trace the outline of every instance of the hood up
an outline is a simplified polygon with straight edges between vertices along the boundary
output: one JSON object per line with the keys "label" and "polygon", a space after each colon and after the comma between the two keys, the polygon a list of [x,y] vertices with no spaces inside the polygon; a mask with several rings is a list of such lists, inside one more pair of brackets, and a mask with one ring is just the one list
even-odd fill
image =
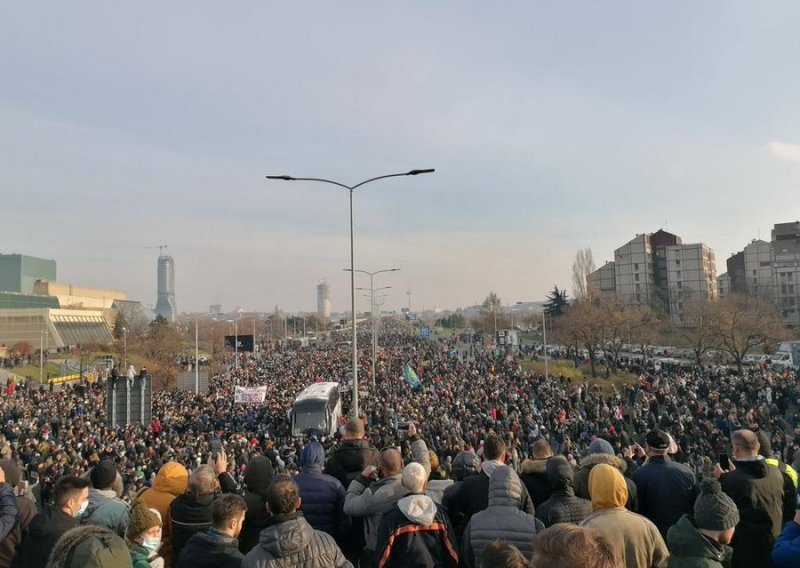
{"label": "hood up", "polygon": [[310,544],[314,531],[304,518],[300,512],[283,515],[278,515],[271,518],[266,526],[261,532],[259,538],[259,545],[274,557],[279,558],[296,554]]}
{"label": "hood up", "polygon": [[436,505],[432,499],[425,495],[410,495],[403,498],[398,501],[398,506],[401,511],[409,520],[418,525],[426,526],[430,526],[433,522],[437,509]]}
{"label": "hood up", "polygon": [[248,490],[252,493],[260,494],[265,497],[269,485],[272,480],[273,475],[272,465],[270,461],[267,457],[259,455],[252,458],[248,463],[245,471],[244,480]]}
{"label": "hood up", "polygon": [[158,472],[152,486],[153,490],[177,496],[184,494],[187,488],[189,475],[187,469],[181,464],[174,461],[170,461],[162,466]]}
{"label": "hood up", "polygon": [[488,503],[489,506],[509,506],[519,509],[522,505],[522,495],[523,487],[520,479],[514,470],[507,466],[500,466],[495,469],[490,478],[489,484]]}
{"label": "hood up", "polygon": [[589,477],[589,491],[591,498],[593,512],[602,509],[624,507],[628,497],[628,489],[624,478],[619,470],[611,465],[603,464],[598,464],[592,468]]}
{"label": "hood up", "polygon": [[311,469],[317,469],[321,470],[324,464],[325,458],[325,452],[322,445],[316,442],[312,442],[304,447],[299,458],[299,465],[304,468]]}
{"label": "hood up", "polygon": [[600,454],[591,454],[584,457],[580,460],[580,469],[590,469],[599,464],[605,464],[613,466],[623,472],[628,468],[625,460],[614,455]]}
{"label": "hood up", "polygon": [[547,476],[551,489],[558,490],[572,491],[573,485],[573,471],[571,466],[567,460],[561,457],[557,457],[549,460],[547,464]]}

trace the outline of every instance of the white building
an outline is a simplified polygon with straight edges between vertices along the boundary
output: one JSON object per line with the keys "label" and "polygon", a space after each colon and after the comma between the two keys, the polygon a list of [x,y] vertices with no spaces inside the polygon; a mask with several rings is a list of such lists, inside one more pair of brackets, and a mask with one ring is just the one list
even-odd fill
{"label": "white building", "polygon": [[329,321],[331,316],[331,304],[329,292],[329,286],[326,280],[323,278],[317,286],[317,309],[318,315],[322,322],[325,323]]}
{"label": "white building", "polygon": [[701,243],[695,244],[685,244],[666,247],[668,288],[670,313],[674,321],[681,321],[685,302],[697,299],[715,300],[718,296],[718,289],[714,251],[709,247]]}
{"label": "white building", "polygon": [[800,222],[775,224],[772,231],[771,250],[772,266],[774,273],[774,296],[775,304],[784,321],[788,325],[796,326],[800,325]]}
{"label": "white building", "polygon": [[654,265],[650,238],[649,234],[641,234],[623,246],[615,250],[614,257],[614,267],[616,294],[618,300],[630,305],[649,305],[655,296]]}
{"label": "white building", "polygon": [[772,264],[772,246],[768,241],[754,239],[751,243],[743,248],[744,257],[745,291],[749,295],[771,300],[774,292],[774,272]]}
{"label": "white building", "polygon": [[721,299],[731,293],[731,278],[727,272],[718,276],[717,280],[719,296]]}

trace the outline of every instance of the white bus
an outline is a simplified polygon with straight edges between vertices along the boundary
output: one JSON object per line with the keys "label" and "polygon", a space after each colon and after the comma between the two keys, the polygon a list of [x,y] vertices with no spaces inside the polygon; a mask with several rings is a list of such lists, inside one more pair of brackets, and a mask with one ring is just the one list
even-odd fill
{"label": "white bus", "polygon": [[310,431],[330,436],[334,435],[337,429],[342,412],[342,406],[339,389],[339,382],[321,382],[312,384],[298,395],[289,414],[292,436],[301,436]]}

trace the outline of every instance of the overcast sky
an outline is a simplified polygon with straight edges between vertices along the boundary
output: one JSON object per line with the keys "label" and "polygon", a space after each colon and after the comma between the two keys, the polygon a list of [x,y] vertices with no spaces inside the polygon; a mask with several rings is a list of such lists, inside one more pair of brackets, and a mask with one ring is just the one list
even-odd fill
{"label": "overcast sky", "polygon": [[318,279],[328,278],[335,312],[349,308],[349,236],[347,191],[329,185],[264,181],[265,174],[323,177],[351,183],[386,173],[434,166],[436,174],[382,181],[355,191],[356,268],[372,271],[399,266],[401,273],[376,277],[376,285],[392,285],[386,307],[405,307],[410,287],[412,308],[455,307],[479,302],[493,289],[505,303],[542,299],[554,284],[570,287],[570,267],[577,248],[591,246],[598,266],[638,233],[667,229],[689,242],[703,241],[715,249],[720,274],[727,258],[757,236],[768,239],[772,224],[800,219],[800,5],[795,1],[550,2],[214,1],[179,2],[3,2],[0,11],[0,250],[56,259],[62,282],[120,289],[146,304],[155,304],[157,249],[145,247],[166,244],[175,261],[178,310],[205,310],[214,302],[225,308],[313,310]]}

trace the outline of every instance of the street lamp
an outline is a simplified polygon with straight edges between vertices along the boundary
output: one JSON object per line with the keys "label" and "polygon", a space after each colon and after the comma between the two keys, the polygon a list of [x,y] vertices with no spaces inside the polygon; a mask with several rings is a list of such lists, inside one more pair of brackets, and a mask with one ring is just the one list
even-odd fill
{"label": "street lamp", "polygon": [[[368,275],[370,279],[371,313],[372,315],[372,375],[373,390],[376,385],[376,363],[377,341],[377,320],[375,314],[375,299],[374,276],[378,274],[399,271],[399,268],[394,268],[390,269],[384,269],[372,272],[361,270],[342,269],[351,272],[351,275],[356,272]],[[388,289],[392,287],[390,286],[380,289]]]}
{"label": "street lamp", "polygon": [[354,260],[353,200],[353,191],[362,186],[375,181],[392,177],[413,176],[422,174],[433,173],[436,169],[416,169],[403,173],[389,174],[370,178],[354,185],[350,186],[332,180],[320,178],[305,178],[286,175],[269,175],[265,177],[270,180],[293,181],[310,181],[331,184],[349,190],[350,235],[351,304],[352,320],[352,363],[353,385],[353,418],[359,418],[358,377],[356,306],[355,305]]}

